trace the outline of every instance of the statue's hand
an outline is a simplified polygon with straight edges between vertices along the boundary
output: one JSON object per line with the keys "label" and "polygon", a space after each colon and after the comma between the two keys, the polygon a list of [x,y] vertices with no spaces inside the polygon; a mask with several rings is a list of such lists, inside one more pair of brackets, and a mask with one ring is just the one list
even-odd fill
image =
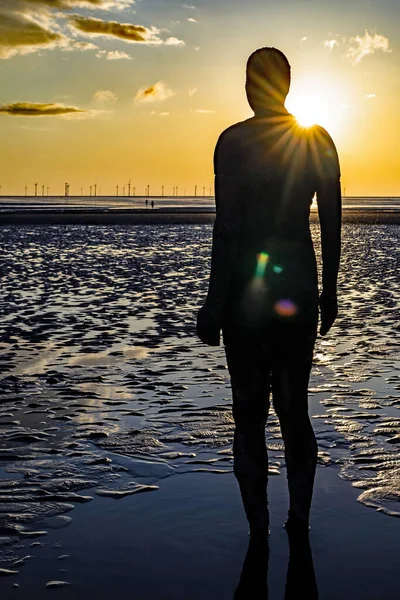
{"label": "statue's hand", "polygon": [[319,302],[321,318],[320,335],[325,336],[333,325],[337,317],[338,313],[338,308],[337,297],[335,294],[329,295],[325,295],[323,291],[319,298]]}
{"label": "statue's hand", "polygon": [[220,334],[221,326],[219,317],[211,307],[205,303],[198,313],[197,318],[197,335],[202,342],[210,346],[220,346]]}

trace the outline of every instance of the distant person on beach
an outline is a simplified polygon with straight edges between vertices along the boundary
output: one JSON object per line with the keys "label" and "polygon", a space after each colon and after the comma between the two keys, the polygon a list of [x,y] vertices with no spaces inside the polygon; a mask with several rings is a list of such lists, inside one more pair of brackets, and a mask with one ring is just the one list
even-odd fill
{"label": "distant person on beach", "polygon": [[145,202],[146,206],[148,205],[148,201],[147,198]]}
{"label": "distant person on beach", "polygon": [[154,208],[154,202],[152,199],[151,203],[151,207]]}
{"label": "distant person on beach", "polygon": [[[265,437],[270,391],[283,436],[290,502],[286,531],[308,533],[310,512],[317,459],[317,444],[308,413],[307,393],[318,323],[318,306],[321,314],[320,334],[326,336],[338,315],[336,293],[341,241],[341,199],[339,162],[334,144],[328,133],[321,127],[302,128],[284,106],[290,85],[291,68],[284,54],[275,48],[262,48],[252,54],[247,62],[246,94],[254,116],[227,129],[219,138],[214,155],[216,208],[208,295],[197,316],[197,333],[203,343],[213,346],[219,345],[221,328],[231,381],[235,427],[233,451],[234,467],[252,537],[265,537],[270,529],[267,502],[268,461]],[[322,294],[318,292],[317,266],[309,226],[309,215],[314,192],[317,196],[321,235],[322,257]]]}

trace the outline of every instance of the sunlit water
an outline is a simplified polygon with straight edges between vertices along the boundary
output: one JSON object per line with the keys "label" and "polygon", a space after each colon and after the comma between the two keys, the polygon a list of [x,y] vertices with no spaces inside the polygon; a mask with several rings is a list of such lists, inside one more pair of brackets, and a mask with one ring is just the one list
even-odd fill
{"label": "sunlit water", "polygon": [[[156,493],[166,477],[205,470],[222,475],[232,470],[232,425],[229,382],[222,348],[207,348],[195,338],[195,314],[205,295],[209,265],[211,225],[191,226],[4,227],[0,230],[2,276],[0,366],[0,543],[3,547],[3,565],[12,566],[14,541],[27,546],[49,528],[68,525],[74,504],[92,500],[81,490],[94,489],[98,495],[115,497],[147,491]],[[343,257],[340,275],[340,316],[332,335],[317,341],[310,387],[310,404],[319,447],[320,468],[339,464],[341,476],[360,488],[360,501],[390,515],[400,516],[400,377],[396,372],[399,357],[398,324],[398,279],[400,230],[395,225],[344,225]],[[272,412],[267,428],[271,475],[282,475],[284,464],[283,448],[277,420]]]}
{"label": "sunlit water", "polygon": [[[2,196],[0,200],[0,211],[21,210],[27,208],[33,208],[50,210],[55,209],[69,210],[74,209],[96,210],[103,209],[136,209],[153,210],[166,209],[215,210],[215,200],[213,196],[204,196],[199,194],[198,196],[152,196],[148,197],[140,196],[80,196],[61,197],[63,196],[12,197]],[[375,197],[343,196],[343,208],[355,210],[383,210],[400,211],[400,198],[392,197]]]}

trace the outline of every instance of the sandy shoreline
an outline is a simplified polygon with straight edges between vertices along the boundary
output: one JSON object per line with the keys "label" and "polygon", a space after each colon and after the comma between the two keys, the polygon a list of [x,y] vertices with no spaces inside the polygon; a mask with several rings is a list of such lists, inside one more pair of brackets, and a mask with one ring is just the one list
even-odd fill
{"label": "sandy shoreline", "polygon": [[[16,571],[0,579],[2,598],[44,599],[46,582],[60,580],[70,584],[57,590],[59,600],[104,600],[134,597],[138,600],[232,600],[247,547],[247,528],[232,468],[232,440],[231,395],[223,348],[207,348],[196,339],[194,315],[204,296],[212,227],[138,226],[126,227],[1,227],[2,267],[0,377],[0,568]],[[343,226],[343,255],[339,281],[340,314],[331,336],[317,340],[308,402],[319,447],[319,460],[312,515],[311,545],[320,600],[388,600],[396,597],[398,586],[398,543],[400,528],[400,488],[398,471],[400,423],[398,344],[395,339],[398,266],[393,249],[400,245],[397,225],[361,225],[350,223]],[[283,525],[288,501],[283,447],[276,415],[272,411],[266,429],[271,470],[270,503],[272,521],[269,568],[269,599],[284,598],[289,549]],[[300,580],[295,597],[312,598]],[[310,225],[320,262],[317,225]]]}
{"label": "sandy shoreline", "polygon": [[[215,216],[214,210],[206,209],[161,209],[145,210],[138,209],[124,210],[126,209],[114,210],[110,209],[102,210],[63,209],[53,210],[30,209],[6,211],[0,212],[0,225],[123,225],[146,224],[202,224],[213,223]],[[356,209],[343,209],[343,221],[351,223],[384,224],[400,224],[400,211],[396,210]],[[310,221],[315,223],[318,219],[317,212],[312,211],[310,217]]]}

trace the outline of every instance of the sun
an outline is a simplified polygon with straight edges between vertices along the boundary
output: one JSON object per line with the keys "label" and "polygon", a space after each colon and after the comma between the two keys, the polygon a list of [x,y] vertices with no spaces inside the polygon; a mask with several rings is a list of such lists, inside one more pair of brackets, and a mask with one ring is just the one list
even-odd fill
{"label": "sun", "polygon": [[288,96],[286,104],[288,111],[294,115],[301,126],[306,127],[310,127],[317,124],[322,126],[330,132],[337,133],[345,117],[343,109],[344,99],[340,85],[337,82],[316,76],[304,78],[296,82]]}
{"label": "sun", "polygon": [[329,120],[329,116],[327,113],[326,108],[318,98],[316,95],[306,92],[307,93],[298,94],[289,100],[288,99],[287,106],[288,110],[293,114],[300,125],[304,127],[310,127],[317,124],[325,123]]}

